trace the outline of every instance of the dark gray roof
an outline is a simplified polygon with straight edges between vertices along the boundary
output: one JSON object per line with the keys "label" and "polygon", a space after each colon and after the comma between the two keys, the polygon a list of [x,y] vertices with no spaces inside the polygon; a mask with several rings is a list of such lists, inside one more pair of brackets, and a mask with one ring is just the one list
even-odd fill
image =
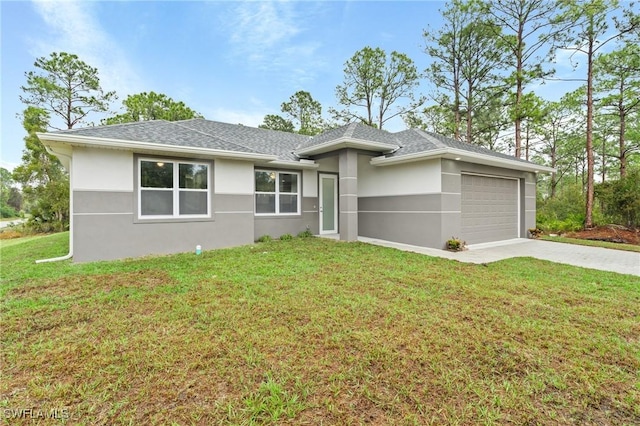
{"label": "dark gray roof", "polygon": [[54,132],[58,134],[72,134],[78,136],[95,137],[99,138],[152,143],[175,146],[182,146],[213,149],[248,153],[253,152],[249,148],[226,141],[213,135],[195,131],[180,125],[180,122],[170,122],[159,120],[155,121],[148,121],[73,129]]}
{"label": "dark gray roof", "polygon": [[531,163],[525,160],[519,159],[513,156],[490,150],[481,146],[463,142],[431,132],[414,129],[410,129],[394,134],[400,139],[402,147],[392,154],[387,155],[387,157],[398,156],[444,148],[451,148],[510,160],[519,161],[525,163]]}
{"label": "dark gray roof", "polygon": [[280,160],[289,160],[294,161],[298,159],[293,153],[294,149],[299,145],[307,141],[310,137],[293,133],[250,127],[242,125],[237,125],[201,119],[193,119],[179,122],[178,123],[191,129],[216,136],[226,141],[243,146],[254,152],[264,154],[277,155]]}
{"label": "dark gray roof", "polygon": [[531,164],[529,162],[475,145],[462,142],[430,132],[414,129],[405,130],[397,133],[392,133],[374,128],[361,123],[352,123],[326,131],[313,137],[290,133],[200,119],[191,119],[182,121],[170,122],[161,120],[81,128],[61,131],[54,133],[138,142],[147,142],[172,146],[193,147],[247,153],[276,155],[279,160],[295,161],[299,158],[294,154],[295,150],[314,146],[340,139],[351,139],[375,142],[398,146],[397,150],[385,156],[395,157],[445,148],[451,148]]}
{"label": "dark gray roof", "polygon": [[370,126],[360,123],[351,123],[332,129],[328,130],[318,135],[312,137],[300,145],[297,149],[305,148],[344,138],[350,139],[354,139],[398,145],[398,141],[394,134],[381,130],[376,129]]}

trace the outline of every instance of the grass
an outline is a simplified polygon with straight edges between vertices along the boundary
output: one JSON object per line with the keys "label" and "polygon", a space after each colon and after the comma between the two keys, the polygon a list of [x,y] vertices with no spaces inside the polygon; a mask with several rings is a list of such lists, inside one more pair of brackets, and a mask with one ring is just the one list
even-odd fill
{"label": "grass", "polygon": [[72,424],[348,424],[640,424],[640,281],[635,277],[578,268],[522,257],[485,265],[465,264],[371,245],[312,238],[275,241],[226,250],[115,262],[34,264],[33,259],[66,255],[68,234],[58,234],[2,246],[2,312],[0,407],[6,413],[20,408],[67,409]]}
{"label": "grass", "polygon": [[569,238],[557,236],[541,235],[539,239],[550,241],[572,244],[587,246],[599,247],[619,250],[635,252],[640,252],[640,246],[629,244],[615,243],[606,241],[590,240],[573,238]]}

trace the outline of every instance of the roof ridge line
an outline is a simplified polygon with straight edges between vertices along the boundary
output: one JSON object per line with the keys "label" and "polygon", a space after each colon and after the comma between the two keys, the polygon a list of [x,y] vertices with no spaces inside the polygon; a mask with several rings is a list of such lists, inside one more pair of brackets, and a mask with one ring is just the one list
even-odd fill
{"label": "roof ridge line", "polygon": [[181,123],[185,121],[190,121],[194,119],[186,119],[188,120],[171,121],[167,121],[168,123],[173,124],[185,129],[210,137],[210,138],[219,140],[231,145],[232,145],[246,149],[250,152],[262,154],[266,154],[265,152],[256,150],[256,149],[245,145],[230,141],[203,131],[196,129],[190,127],[182,124]]}
{"label": "roof ridge line", "polygon": [[422,137],[433,143],[435,145],[440,148],[447,148],[450,147],[437,138],[433,136],[428,132],[422,129],[411,129],[416,132]]}
{"label": "roof ridge line", "polygon": [[353,122],[349,124],[345,133],[343,137],[345,137],[352,138],[356,128],[358,124],[357,122]]}

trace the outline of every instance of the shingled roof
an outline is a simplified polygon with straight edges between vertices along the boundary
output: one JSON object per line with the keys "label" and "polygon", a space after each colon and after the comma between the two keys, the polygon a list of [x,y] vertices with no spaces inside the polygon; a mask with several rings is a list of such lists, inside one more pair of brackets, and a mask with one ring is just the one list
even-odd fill
{"label": "shingled roof", "polygon": [[192,119],[172,122],[160,120],[82,128],[53,132],[46,135],[55,135],[58,140],[62,135],[76,136],[98,140],[110,140],[125,141],[135,145],[136,142],[185,148],[197,148],[239,153],[267,155],[276,157],[280,161],[297,161],[304,157],[312,157],[316,154],[346,147],[352,147],[377,152],[384,161],[393,161],[406,157],[451,150],[516,162],[532,166],[532,163],[478,146],[422,130],[412,129],[392,133],[359,123],[352,123],[326,131],[313,137],[286,132],[257,128],[202,119]]}

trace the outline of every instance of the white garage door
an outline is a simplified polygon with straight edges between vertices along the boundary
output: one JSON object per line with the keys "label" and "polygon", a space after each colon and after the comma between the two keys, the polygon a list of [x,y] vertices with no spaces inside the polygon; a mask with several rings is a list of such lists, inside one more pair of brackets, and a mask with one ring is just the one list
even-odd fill
{"label": "white garage door", "polygon": [[470,244],[510,239],[519,237],[518,210],[518,181],[514,179],[509,179],[474,175],[462,174],[461,202],[462,220],[461,238]]}

